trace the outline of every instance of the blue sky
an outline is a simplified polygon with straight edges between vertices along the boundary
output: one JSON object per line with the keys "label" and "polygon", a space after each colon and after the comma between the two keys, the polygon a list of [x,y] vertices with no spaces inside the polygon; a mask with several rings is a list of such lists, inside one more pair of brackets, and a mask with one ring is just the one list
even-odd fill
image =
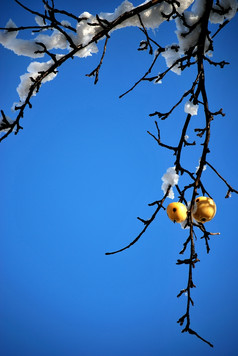
{"label": "blue sky", "polygon": [[[191,314],[191,327],[216,346],[212,349],[194,337],[181,333],[181,328],[176,322],[185,311],[187,298],[176,299],[176,294],[187,285],[187,267],[175,265],[188,233],[169,221],[165,212],[161,212],[147,232],[133,247],[117,255],[105,256],[105,252],[117,249],[129,243],[143,227],[136,217],[149,218],[154,210],[146,204],[162,197],[161,178],[168,167],[173,166],[174,158],[170,152],[158,147],[146,131],[154,129],[153,119],[148,115],[156,110],[167,111],[194,79],[193,69],[181,76],[172,73],[159,85],[144,83],[122,99],[117,98],[146,71],[151,62],[149,54],[136,51],[143,34],[137,29],[132,28],[114,32],[111,36],[97,86],[85,75],[94,69],[100,59],[100,54],[84,59],[74,59],[60,68],[57,78],[43,85],[38,95],[32,100],[33,108],[26,110],[22,124],[24,128],[17,136],[13,135],[1,143],[1,183],[0,294],[0,353],[4,356],[128,356],[219,355],[235,356],[238,348],[237,334],[238,300],[237,275],[237,196],[225,201],[226,187],[208,168],[204,173],[203,182],[217,204],[217,214],[213,221],[207,224],[207,229],[221,234],[210,239],[211,252],[207,255],[203,239],[196,240],[196,248],[201,261],[194,271],[194,282],[197,287],[192,293],[195,304]],[[221,106],[226,114],[225,118],[217,117],[212,124],[212,131],[209,160],[233,187],[237,189],[237,85],[236,81],[238,56],[235,46],[237,23],[237,17],[217,37],[214,60],[225,60],[232,63],[223,69],[207,68],[206,80],[211,110],[216,112]],[[25,73],[31,59],[18,56],[0,46],[1,108],[10,117],[12,103],[18,100],[16,88],[19,83],[19,76]],[[81,2],[57,0],[55,5],[78,14],[86,10],[95,14],[101,11],[113,11],[119,1]],[[177,144],[185,116],[182,105],[172,117],[160,124],[161,138],[169,144]],[[32,23],[31,18],[12,1],[1,2],[1,27],[11,18],[18,24]],[[190,168],[197,167],[201,149],[199,139],[197,146],[185,149],[184,164]],[[174,28],[165,23],[155,33],[162,46],[175,41]],[[192,130],[202,125],[204,119],[200,110],[199,115],[194,117],[189,134],[191,141],[196,138]],[[157,73],[165,67],[162,58],[156,68]],[[34,1],[34,7],[40,9],[39,1]]]}

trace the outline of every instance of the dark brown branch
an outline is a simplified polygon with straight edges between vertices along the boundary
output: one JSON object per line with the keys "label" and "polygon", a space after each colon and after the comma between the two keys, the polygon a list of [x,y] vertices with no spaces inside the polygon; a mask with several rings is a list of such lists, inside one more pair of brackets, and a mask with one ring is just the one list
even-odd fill
{"label": "dark brown branch", "polygon": [[185,241],[183,245],[183,249],[179,252],[179,254],[183,254],[185,251],[189,242],[190,242],[190,234],[189,236],[186,241]]}
{"label": "dark brown branch", "polygon": [[192,269],[194,266],[193,260],[197,258],[197,256],[195,252],[195,248],[193,234],[193,226],[191,218],[191,212],[188,216],[188,218],[190,226],[190,233],[189,237],[190,245],[190,258],[187,260],[189,265],[189,269],[188,280],[186,289],[187,299],[187,306],[185,315],[178,320],[178,323],[182,326],[186,318],[186,325],[182,332],[187,331],[189,330],[190,326],[190,314],[191,294],[191,288],[194,288],[195,286],[193,282],[192,275]]}
{"label": "dark brown branch", "polygon": [[123,251],[127,249],[136,243],[145,232],[150,225],[154,220],[160,210],[163,206],[163,204],[168,195],[171,188],[171,186],[169,186],[164,196],[160,201],[156,202],[157,203],[157,207],[150,219],[146,220],[139,218],[138,218],[145,226],[141,232],[139,234],[131,243],[124,247],[118,250],[111,252],[106,252],[105,255],[110,255],[118,253]]}
{"label": "dark brown branch", "polygon": [[155,83],[157,83],[164,78],[167,74],[169,72],[176,66],[179,65],[179,68],[182,68],[182,63],[190,58],[190,56],[185,56],[183,57],[178,59],[169,67],[163,72],[156,76],[155,76],[148,78],[144,79],[150,81],[155,81]]}
{"label": "dark brown branch", "polygon": [[105,41],[104,46],[103,52],[99,63],[97,67],[89,74],[87,74],[85,75],[89,77],[93,76],[95,77],[94,84],[97,84],[98,80],[99,74],[100,69],[103,62],[104,57],[106,52],[106,49],[109,37],[107,36]]}
{"label": "dark brown branch", "polygon": [[155,64],[161,52],[162,51],[158,50],[151,65],[145,74],[128,90],[119,96],[119,98],[121,98],[133,90],[141,81],[145,80],[145,79],[150,72],[151,74],[151,71]]}
{"label": "dark brown branch", "polygon": [[237,194],[238,194],[238,190],[235,189],[224,179],[212,165],[207,161],[205,163],[214,171],[223,182],[227,185],[228,189],[228,191],[225,198],[227,198],[231,195],[229,194],[233,192]]}
{"label": "dark brown branch", "polygon": [[18,0],[14,0],[16,3],[28,12],[30,12],[32,14],[36,15],[40,17],[44,17],[45,16],[40,13],[31,9],[25,5],[23,4]]}
{"label": "dark brown branch", "polygon": [[[68,33],[64,31],[61,27],[65,27],[58,21],[57,21],[53,15],[53,12],[51,12],[51,15],[53,16],[47,16],[47,14],[42,14],[29,8],[21,3],[19,0],[15,0],[18,4],[19,5],[27,11],[42,18],[45,22],[46,19],[50,21],[51,23],[51,27],[56,29],[63,34],[69,43],[71,48],[75,49],[74,48],[76,47],[70,36],[69,37]],[[73,27],[69,26],[66,26],[66,28],[72,30],[70,31],[76,32],[76,31]],[[49,3],[48,6],[49,8]]]}
{"label": "dark brown branch", "polygon": [[39,50],[35,51],[35,54],[40,53],[45,53],[50,56],[53,61],[53,62],[57,64],[56,55],[48,51],[44,43],[40,42],[34,42],[38,45],[42,47],[42,50]]}
{"label": "dark brown branch", "polygon": [[198,132],[197,135],[197,136],[201,138],[204,134],[206,132],[206,128],[200,129],[201,128],[197,128],[193,130],[196,132]]}
{"label": "dark brown branch", "polygon": [[[178,320],[178,321],[182,326],[186,318],[186,325],[182,332],[188,332],[196,336],[200,339],[207,343],[212,347],[213,345],[209,342],[203,338],[190,328],[190,314],[191,294],[191,290],[194,286],[192,278],[192,270],[193,264],[192,262],[195,255],[196,257],[194,240],[193,235],[193,231],[192,212],[194,208],[197,191],[200,184],[201,177],[206,160],[206,156],[209,151],[208,147],[210,139],[210,130],[211,114],[209,110],[207,97],[205,85],[205,76],[203,62],[203,56],[207,32],[208,20],[212,5],[212,0],[207,0],[205,11],[202,20],[201,27],[201,31],[198,42],[198,51],[197,53],[198,59],[197,63],[198,73],[200,73],[199,82],[197,90],[197,98],[200,92],[201,93],[204,105],[204,111],[206,122],[205,137],[204,141],[203,146],[202,156],[200,161],[200,165],[196,174],[196,179],[194,185],[190,208],[188,214],[188,220],[190,228],[190,257],[188,281],[187,288],[187,307],[185,315]],[[178,162],[177,165],[180,163],[177,157]]]}
{"label": "dark brown branch", "polygon": [[229,65],[230,63],[225,61],[217,62],[212,61],[211,59],[205,56],[204,55],[204,59],[209,62],[209,64],[216,66],[220,66],[220,68],[224,68],[225,65]]}
{"label": "dark brown branch", "polygon": [[230,22],[229,20],[225,20],[221,25],[220,23],[218,30],[213,34],[211,38],[213,39],[221,30],[223,28]]}
{"label": "dark brown branch", "polygon": [[174,109],[180,105],[184,98],[188,96],[189,94],[193,94],[196,86],[198,82],[200,73],[199,75],[198,73],[197,77],[193,83],[191,88],[183,94],[179,100],[171,109],[171,110],[166,113],[161,113],[157,111],[149,115],[151,117],[156,115],[163,120],[167,118],[174,110]]}
{"label": "dark brown branch", "polygon": [[27,26],[13,27],[9,27],[5,28],[4,26],[4,28],[0,27],[0,30],[5,30],[3,31],[11,32],[25,30],[37,30],[41,31],[47,29],[52,29],[52,26],[50,25],[46,25],[44,26]]}
{"label": "dark brown branch", "polygon": [[186,329],[185,331],[185,328],[182,332],[186,331],[190,333],[188,334],[194,335],[204,342],[208,344],[209,346],[213,348],[215,346],[207,340],[202,337],[196,332],[193,330],[189,328],[190,329]]}
{"label": "dark brown branch", "polygon": [[77,21],[78,22],[79,22],[84,18],[79,18],[79,17],[74,15],[74,14],[67,12],[69,11],[61,10],[54,8],[54,12],[57,13],[68,16],[69,17]]}
{"label": "dark brown branch", "polygon": [[45,18],[50,20],[53,23],[57,23],[57,25],[65,27],[65,28],[70,30],[76,33],[77,32],[75,28],[74,28],[70,25],[62,25],[62,23],[58,21],[57,20],[55,17],[55,13],[60,13],[70,17],[78,21],[80,20],[75,16],[71,14],[66,11],[58,10],[54,7],[54,3],[52,0],[52,6],[49,5],[48,1],[42,0],[45,5],[46,5],[48,9],[49,17],[45,14],[44,16]]}
{"label": "dark brown branch", "polygon": [[220,233],[216,233],[208,232],[203,224],[199,223],[198,226],[203,233],[204,234],[201,238],[201,239],[205,239],[205,243],[207,252],[208,254],[210,250],[209,242],[208,242],[210,239],[209,235],[210,236],[220,235]]}
{"label": "dark brown branch", "polygon": [[159,129],[157,121],[155,121],[155,124],[157,129],[157,133],[158,137],[156,138],[153,134],[148,131],[146,132],[153,137],[160,146],[170,150],[173,150],[175,152],[177,151],[177,147],[170,146],[165,144],[161,142],[160,137],[160,129]]}
{"label": "dark brown branch", "polygon": [[176,151],[176,156],[175,165],[177,169],[177,173],[179,171],[181,166],[180,163],[181,155],[183,144],[185,139],[184,138],[186,135],[188,127],[190,122],[191,116],[191,114],[188,114],[185,121],[184,127],[183,127],[181,136],[180,141],[178,145],[177,152]]}
{"label": "dark brown branch", "polygon": [[145,48],[142,49],[147,49],[148,46],[149,48],[149,54],[153,55],[151,54],[153,54],[153,49],[151,44],[150,43],[150,36],[149,38],[148,33],[142,21],[140,14],[138,14],[139,21],[142,27],[141,31],[145,34],[146,38],[146,43],[145,41],[146,45]]}

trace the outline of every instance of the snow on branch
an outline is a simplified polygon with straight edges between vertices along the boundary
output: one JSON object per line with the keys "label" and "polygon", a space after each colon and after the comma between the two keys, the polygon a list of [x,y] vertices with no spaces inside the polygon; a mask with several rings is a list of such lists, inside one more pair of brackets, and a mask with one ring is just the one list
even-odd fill
{"label": "snow on branch", "polygon": [[169,167],[166,172],[162,177],[163,185],[162,183],[161,189],[163,190],[164,194],[167,192],[168,188],[169,188],[168,198],[173,199],[174,199],[174,193],[172,187],[173,187],[178,184],[179,179],[179,175],[176,172],[176,171],[175,167]]}

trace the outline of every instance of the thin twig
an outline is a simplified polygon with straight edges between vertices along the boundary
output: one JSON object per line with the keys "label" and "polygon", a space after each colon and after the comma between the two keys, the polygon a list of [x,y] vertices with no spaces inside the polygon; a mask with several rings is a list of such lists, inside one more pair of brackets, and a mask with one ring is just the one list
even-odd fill
{"label": "thin twig", "polygon": [[233,192],[237,194],[238,194],[238,190],[235,189],[224,179],[212,165],[207,161],[205,163],[215,172],[222,181],[226,184],[228,188],[228,193],[227,191],[226,198],[228,198],[229,197],[231,192]]}
{"label": "thin twig", "polygon": [[86,74],[86,76],[91,77],[91,76],[95,76],[94,84],[97,84],[98,80],[99,74],[100,69],[103,62],[104,57],[106,52],[106,49],[109,37],[107,36],[105,40],[103,52],[99,63],[97,67],[89,74]]}
{"label": "thin twig", "polygon": [[157,207],[150,219],[146,220],[139,218],[139,220],[143,222],[145,226],[141,232],[139,234],[131,243],[124,247],[118,250],[111,252],[106,252],[105,255],[110,255],[118,253],[123,251],[127,249],[136,243],[145,232],[150,225],[154,220],[160,210],[163,206],[163,204],[169,193],[171,188],[171,186],[169,186],[165,194],[161,200],[157,202]]}
{"label": "thin twig", "polygon": [[151,71],[155,64],[161,52],[160,51],[156,51],[158,52],[155,54],[154,60],[153,60],[151,65],[145,74],[129,89],[118,97],[121,98],[133,90],[141,81],[145,80],[145,79],[150,72],[151,74]]}

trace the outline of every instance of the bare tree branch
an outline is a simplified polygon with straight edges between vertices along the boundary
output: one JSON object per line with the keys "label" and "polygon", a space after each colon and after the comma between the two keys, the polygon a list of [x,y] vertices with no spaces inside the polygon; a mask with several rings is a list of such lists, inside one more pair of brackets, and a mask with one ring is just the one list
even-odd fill
{"label": "bare tree branch", "polygon": [[[140,238],[146,231],[147,229],[154,220],[160,210],[163,206],[163,204],[169,193],[171,186],[169,186],[166,193],[161,200],[156,202],[157,206],[156,210],[155,210],[150,219],[146,220],[139,218],[138,218],[145,226],[144,228],[139,234],[131,243],[124,247],[118,250],[111,252],[106,252],[105,255],[110,255],[118,253],[123,251],[127,249],[136,243]],[[154,202],[153,204],[155,204]]]}
{"label": "bare tree branch", "polygon": [[98,80],[99,74],[100,69],[103,62],[104,57],[106,52],[106,49],[109,37],[107,36],[105,41],[104,46],[103,52],[99,63],[97,67],[89,74],[87,74],[85,75],[89,77],[93,76],[95,77],[94,84],[97,84]]}
{"label": "bare tree branch", "polygon": [[225,198],[229,198],[230,197],[230,193],[234,193],[233,192],[237,194],[238,194],[238,190],[235,189],[224,179],[212,165],[207,161],[206,162],[206,163],[218,176],[227,186],[228,188],[228,190],[226,194]]}

